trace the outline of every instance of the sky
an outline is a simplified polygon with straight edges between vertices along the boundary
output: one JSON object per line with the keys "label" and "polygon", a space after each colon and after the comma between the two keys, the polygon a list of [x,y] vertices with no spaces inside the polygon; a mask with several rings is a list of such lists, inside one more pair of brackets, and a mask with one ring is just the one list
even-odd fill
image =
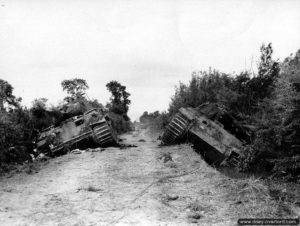
{"label": "sky", "polygon": [[0,0],[0,78],[6,80],[14,87],[14,95],[22,97],[24,105],[30,106],[34,99],[42,97],[49,99],[49,104],[56,104],[66,96],[60,84],[63,79],[84,78],[90,87],[87,93],[89,97],[97,99],[104,104],[109,101],[110,94],[105,86],[110,80],[116,80],[127,87],[132,102],[129,113],[132,120],[137,119],[144,111],[167,110],[176,85],[180,82],[189,82],[192,71],[205,70],[211,67],[227,73],[238,72],[251,68],[255,71],[259,57],[259,48],[262,43],[272,42],[274,50],[274,59],[283,59],[300,48],[300,0],[294,0],[186,0],[182,1],[170,0],[149,1],[137,0],[80,0]]}

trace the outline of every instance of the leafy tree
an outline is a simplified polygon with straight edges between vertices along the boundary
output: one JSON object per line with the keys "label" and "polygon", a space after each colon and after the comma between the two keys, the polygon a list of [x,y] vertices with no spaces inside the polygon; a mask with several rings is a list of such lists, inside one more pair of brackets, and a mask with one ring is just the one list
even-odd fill
{"label": "leafy tree", "polygon": [[267,44],[269,45],[262,44],[262,45],[260,49],[261,53],[260,60],[258,68],[258,75],[261,77],[275,77],[277,76],[279,71],[279,67],[278,62],[275,62],[272,58],[273,51],[272,44],[272,43]]}
{"label": "leafy tree", "polygon": [[300,174],[300,157],[299,153],[300,143],[300,51],[299,49],[295,56],[291,56],[285,59],[280,65],[280,72],[277,79],[273,83],[271,87],[271,93],[258,104],[259,108],[253,118],[258,127],[255,138],[252,145],[258,152],[257,159],[260,162],[267,158],[272,159],[273,168],[272,171],[277,174],[284,172],[293,176],[296,176]]}
{"label": "leafy tree", "polygon": [[121,85],[119,82],[115,81],[112,81],[106,84],[107,89],[111,92],[112,95],[110,99],[110,103],[106,106],[110,109],[109,110],[115,113],[123,116],[127,119],[129,120],[128,116],[127,115],[131,101],[129,100],[130,92],[129,94],[126,90],[126,86]]}
{"label": "leafy tree", "polygon": [[159,111],[156,111],[152,113],[147,113],[149,112],[145,111],[142,116],[141,115],[139,119],[141,123],[148,123],[155,120],[156,119],[161,115]]}
{"label": "leafy tree", "polygon": [[210,70],[207,72],[203,71],[197,72],[193,72],[191,81],[187,84],[180,83],[178,87],[176,87],[175,91],[175,95],[172,97],[169,109],[170,114],[172,115],[177,112],[180,107],[196,107],[206,102],[221,103],[228,105],[235,100],[237,95],[233,89],[234,87],[234,79],[230,75],[220,72],[216,70]]}
{"label": "leafy tree", "polygon": [[149,116],[147,111],[146,111],[140,116],[139,121],[142,123],[146,123],[148,119]]}
{"label": "leafy tree", "polygon": [[162,129],[168,124],[169,120],[169,115],[165,112],[161,112],[157,111],[150,113],[149,114],[146,110],[140,117],[139,119],[141,123],[151,128],[152,129],[156,129],[160,130]]}
{"label": "leafy tree", "polygon": [[5,110],[4,105],[6,103],[11,106],[18,107],[21,100],[21,98],[16,98],[13,94],[13,88],[7,81],[0,79],[0,111],[4,111]]}
{"label": "leafy tree", "polygon": [[35,109],[44,109],[46,110],[47,103],[48,99],[46,98],[39,98],[35,99],[32,103],[32,108]]}
{"label": "leafy tree", "polygon": [[64,79],[61,83],[63,90],[68,92],[69,96],[65,97],[64,100],[67,103],[63,103],[61,107],[60,106],[61,111],[65,114],[65,117],[69,117],[81,114],[90,109],[97,104],[95,101],[91,101],[86,98],[85,96],[85,92],[89,87],[85,79],[76,78],[75,79],[65,80]]}
{"label": "leafy tree", "polygon": [[179,82],[179,86],[176,86],[175,89],[175,93],[171,99],[171,103],[170,103],[168,111],[169,111],[170,115],[174,115],[178,110],[179,108],[188,106],[188,86],[185,84],[181,82]]}
{"label": "leafy tree", "polygon": [[89,87],[86,81],[87,80],[76,78],[75,79],[65,80],[62,81],[61,84],[64,91],[67,91],[68,94],[70,94],[70,96],[65,98],[66,101],[69,102],[82,98],[84,96],[85,92]]}
{"label": "leafy tree", "polygon": [[97,99],[91,99],[93,100],[89,100],[89,103],[92,108],[97,108],[105,110],[103,105],[100,103],[99,102]]}
{"label": "leafy tree", "polygon": [[273,90],[274,86],[275,83],[279,75],[280,68],[279,67],[279,63],[273,60],[272,57],[273,51],[271,43],[267,45],[263,44],[260,49],[261,53],[260,60],[258,67],[258,76],[253,78],[249,83],[249,86],[252,92],[252,97],[255,103],[258,99],[262,99],[270,96]]}
{"label": "leafy tree", "polygon": [[286,143],[288,143],[288,149],[291,150],[298,148],[300,148],[300,50],[298,50],[295,56],[287,57],[281,65],[281,71],[280,76],[276,84],[274,93],[275,95],[275,99],[272,104],[276,110],[276,114],[281,120],[282,125],[284,129],[283,135]]}
{"label": "leafy tree", "polygon": [[[46,98],[37,98],[39,99],[35,99],[32,103],[32,107],[31,109],[32,115],[40,120],[43,118],[45,118],[47,113],[45,112],[47,112],[46,107],[48,99]],[[36,119],[35,121],[37,121]]]}

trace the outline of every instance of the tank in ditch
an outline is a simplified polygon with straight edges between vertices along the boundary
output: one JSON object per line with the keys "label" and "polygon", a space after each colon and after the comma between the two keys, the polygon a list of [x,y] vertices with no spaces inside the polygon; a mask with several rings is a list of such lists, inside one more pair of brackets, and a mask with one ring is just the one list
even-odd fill
{"label": "tank in ditch", "polygon": [[224,126],[220,122],[211,120],[207,116],[196,109],[192,108],[181,108],[177,114],[175,115],[167,126],[161,138],[162,144],[169,145],[178,143],[182,141],[187,141],[193,144],[194,148],[201,153],[205,160],[212,164],[217,165],[226,164],[232,166],[237,166],[241,158],[243,158],[243,143],[233,135],[224,129]]}
{"label": "tank in ditch", "polygon": [[94,108],[79,115],[74,116],[60,122],[59,126],[52,126],[40,132],[37,141],[37,149],[38,153],[46,153],[48,154],[63,153],[67,152],[72,149],[77,148],[81,148],[103,147],[117,144],[117,137],[111,126],[110,120],[108,116],[103,113],[102,109],[98,109]]}

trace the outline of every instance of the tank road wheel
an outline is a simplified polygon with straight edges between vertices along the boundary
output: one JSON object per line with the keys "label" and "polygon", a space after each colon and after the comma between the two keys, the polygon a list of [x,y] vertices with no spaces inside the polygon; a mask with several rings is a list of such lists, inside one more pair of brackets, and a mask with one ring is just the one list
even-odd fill
{"label": "tank road wheel", "polygon": [[109,144],[111,144],[115,142],[113,135],[109,126],[106,121],[98,125],[93,128],[95,138],[98,144],[99,142],[100,146],[105,146]]}
{"label": "tank road wheel", "polygon": [[231,166],[232,167],[237,167],[241,161],[240,158],[240,157],[236,152],[232,151],[231,155],[229,157],[226,161],[227,165]]}
{"label": "tank road wheel", "polygon": [[168,124],[164,133],[162,137],[162,142],[165,144],[172,144],[177,140],[179,139],[185,134],[190,123],[181,113],[177,113],[173,118],[169,124]]}

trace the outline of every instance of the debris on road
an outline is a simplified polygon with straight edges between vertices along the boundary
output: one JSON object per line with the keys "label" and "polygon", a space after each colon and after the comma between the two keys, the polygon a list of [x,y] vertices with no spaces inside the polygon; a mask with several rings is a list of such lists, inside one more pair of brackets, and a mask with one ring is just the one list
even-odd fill
{"label": "debris on road", "polygon": [[187,215],[187,217],[190,221],[192,223],[198,223],[198,220],[204,217],[203,216],[203,215],[199,213],[191,213]]}
{"label": "debris on road", "polygon": [[172,161],[173,163],[173,159],[171,153],[167,152],[169,153],[163,153],[159,158],[159,160],[161,160],[165,163],[170,162],[168,161]]}
{"label": "debris on road", "polygon": [[125,149],[133,147],[137,147],[139,146],[128,144],[121,144],[119,145],[120,149]]}
{"label": "debris on road", "polygon": [[41,153],[34,159],[37,161],[44,162],[49,160],[51,158],[42,153]]}
{"label": "debris on road", "polygon": [[112,129],[109,117],[105,115],[102,109],[95,109],[95,108],[86,112],[82,115],[74,116],[66,120],[61,122],[59,126],[57,127],[52,126],[42,131],[39,135],[37,143],[37,149],[39,153],[53,154],[57,152],[62,152],[64,153],[69,151],[73,148],[79,148],[96,147],[98,146],[103,147],[117,144],[117,137],[115,133]]}
{"label": "debris on road", "polygon": [[210,120],[206,115],[194,108],[180,108],[179,112],[175,115],[167,126],[162,136],[162,144],[169,145],[181,142],[186,140],[192,143],[197,150],[199,150],[207,161],[216,165],[225,164],[233,166],[237,166],[240,160],[243,156],[243,145],[241,141],[233,135],[224,129],[224,125],[217,121]]}
{"label": "debris on road", "polygon": [[84,191],[95,192],[102,192],[103,190],[104,189],[93,187],[95,186],[89,185],[88,187],[84,187],[76,189],[75,193],[76,191],[76,193],[80,191]]}
{"label": "debris on road", "polygon": [[101,152],[105,150],[104,148],[99,148],[101,147],[93,149],[89,149],[86,151],[97,152]]}
{"label": "debris on road", "polygon": [[178,199],[180,197],[177,195],[171,195],[167,194],[165,198],[166,200],[170,201],[174,201]]}
{"label": "debris on road", "polygon": [[71,151],[71,153],[76,154],[80,154],[84,152],[85,152],[85,151],[77,149],[75,149]]}

